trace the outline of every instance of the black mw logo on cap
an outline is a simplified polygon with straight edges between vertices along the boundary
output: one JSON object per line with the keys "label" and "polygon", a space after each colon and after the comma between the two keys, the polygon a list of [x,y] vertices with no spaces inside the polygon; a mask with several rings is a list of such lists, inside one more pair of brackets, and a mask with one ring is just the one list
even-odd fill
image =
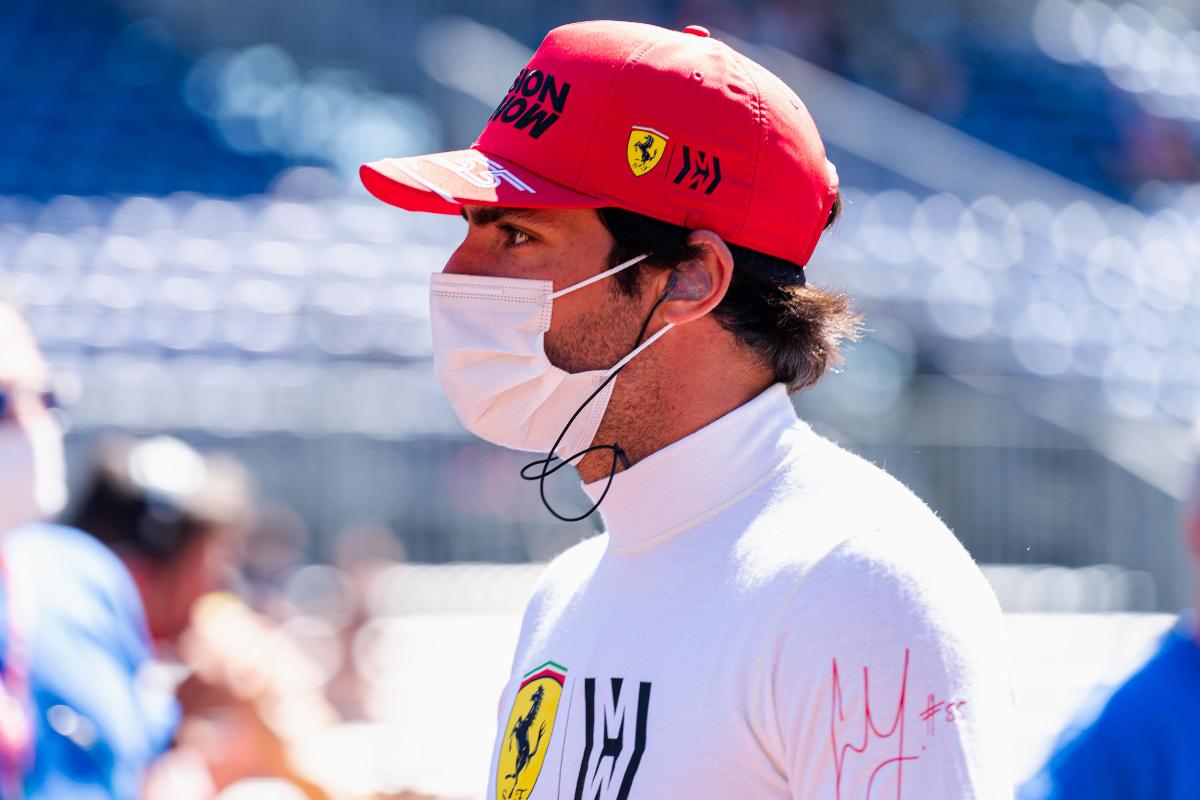
{"label": "black mw logo on cap", "polygon": [[560,116],[564,109],[571,83],[557,81],[553,75],[536,69],[525,68],[519,74],[503,100],[490,117],[491,121],[499,120],[521,130],[528,128],[528,135],[535,139],[540,137]]}
{"label": "black mw logo on cap", "polygon": [[698,149],[694,151],[688,145],[682,145],[682,165],[673,179],[674,183],[682,185],[689,189],[696,190],[703,189],[704,194],[711,195],[721,181],[720,158],[714,154]]}

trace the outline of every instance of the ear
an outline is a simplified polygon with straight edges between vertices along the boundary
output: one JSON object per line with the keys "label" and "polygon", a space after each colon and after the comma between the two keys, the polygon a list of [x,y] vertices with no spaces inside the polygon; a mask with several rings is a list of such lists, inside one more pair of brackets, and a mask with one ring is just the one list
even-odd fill
{"label": "ear", "polygon": [[678,325],[686,323],[705,316],[719,304],[727,292],[732,278],[733,258],[729,248],[720,236],[710,230],[695,230],[688,236],[688,244],[697,249],[697,255],[677,265],[673,273],[675,284],[662,308],[662,316],[665,321]]}

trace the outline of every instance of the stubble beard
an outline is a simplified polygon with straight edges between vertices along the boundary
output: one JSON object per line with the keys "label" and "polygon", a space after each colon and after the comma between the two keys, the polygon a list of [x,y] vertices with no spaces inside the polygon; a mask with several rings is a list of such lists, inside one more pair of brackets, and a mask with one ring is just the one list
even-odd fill
{"label": "stubble beard", "polygon": [[[631,352],[639,344],[635,340],[646,318],[636,298],[620,294],[614,289],[608,303],[576,321],[575,330],[569,335],[546,340],[547,355],[553,365],[572,373],[608,369]],[[631,463],[636,461],[652,439],[656,416],[664,409],[661,389],[652,378],[654,374],[650,347],[636,356],[614,379],[613,394],[592,445],[618,445],[625,451]],[[575,462],[582,480],[587,483],[607,478],[614,462],[614,452],[606,448],[588,454]],[[623,469],[618,458],[616,465],[617,472]],[[558,453],[564,458],[573,453]]]}

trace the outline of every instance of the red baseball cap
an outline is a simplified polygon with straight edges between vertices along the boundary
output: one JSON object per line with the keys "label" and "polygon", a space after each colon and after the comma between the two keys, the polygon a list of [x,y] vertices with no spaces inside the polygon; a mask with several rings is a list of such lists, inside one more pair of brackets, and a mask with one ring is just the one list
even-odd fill
{"label": "red baseball cap", "polygon": [[678,32],[634,22],[588,21],[554,28],[515,79],[476,141],[466,150],[374,161],[360,167],[361,182],[380,200],[409,210],[457,214],[462,203],[533,208],[579,208],[615,206],[693,229],[708,228],[732,243],[803,265],[808,262],[827,221],[838,189],[838,178],[813,121],[802,101],[775,75],[694,25]]}

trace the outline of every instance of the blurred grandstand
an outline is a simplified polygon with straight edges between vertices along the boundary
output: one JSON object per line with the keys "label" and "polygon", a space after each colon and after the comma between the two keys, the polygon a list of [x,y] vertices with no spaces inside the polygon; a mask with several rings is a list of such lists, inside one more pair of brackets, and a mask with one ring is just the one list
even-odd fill
{"label": "blurred grandstand", "polygon": [[[226,2],[105,4],[19,0],[0,23],[10,147],[0,164],[0,265],[58,368],[84,388],[74,419],[77,440],[107,428],[180,432],[201,443],[219,437],[261,471],[270,491],[296,506],[320,547],[338,527],[360,517],[387,520],[417,560],[544,560],[584,533],[543,520],[513,483],[513,457],[466,440],[430,378],[425,283],[459,235],[457,220],[420,219],[364,201],[351,176],[360,159],[467,141],[538,35],[567,12],[546,2],[479,10],[470,21],[427,5],[343,3],[336,21]],[[732,29],[724,35],[781,74],[809,101],[843,178],[849,210],[810,268],[816,282],[848,288],[867,310],[873,334],[852,353],[846,372],[799,400],[806,419],[899,474],[940,510],[980,560],[1015,563],[1113,563],[1152,574],[1164,609],[1186,601],[1173,543],[1172,502],[1187,455],[1180,433],[1200,403],[1200,286],[1196,286],[1200,186],[1137,181],[1102,167],[1122,132],[1113,111],[1142,106],[1079,28],[1077,17],[1124,25],[1153,41],[1169,26],[1177,46],[1195,54],[1199,37],[1178,11],[1046,2],[1026,10],[945,2],[914,15],[907,6],[763,4],[745,13],[718,4],[676,10]],[[674,25],[666,5],[639,15]]]}
{"label": "blurred grandstand", "polygon": [[[0,98],[7,146],[0,158],[0,279],[19,300],[56,370],[82,390],[72,412],[75,453],[104,431],[167,432],[238,454],[281,505],[274,531],[307,558],[333,559],[336,532],[369,520],[395,532],[413,562],[542,562],[593,531],[549,521],[516,476],[521,457],[468,439],[435,386],[429,360],[427,281],[462,234],[460,220],[419,218],[368,200],[353,178],[359,160],[468,143],[546,28],[572,19],[611,15],[670,25],[703,23],[786,79],[808,103],[841,176],[848,208],[809,266],[813,282],[847,289],[867,312],[870,335],[849,354],[846,369],[796,399],[801,415],[821,431],[886,467],[935,507],[978,559],[1010,611],[1174,611],[1191,600],[1177,535],[1176,508],[1192,453],[1186,432],[1200,401],[1200,18],[1185,3],[1102,3],[1097,0],[772,2],[449,3],[293,2],[12,0],[0,20]],[[569,480],[554,487],[560,504],[583,503]],[[408,601],[379,588],[388,609]]]}

